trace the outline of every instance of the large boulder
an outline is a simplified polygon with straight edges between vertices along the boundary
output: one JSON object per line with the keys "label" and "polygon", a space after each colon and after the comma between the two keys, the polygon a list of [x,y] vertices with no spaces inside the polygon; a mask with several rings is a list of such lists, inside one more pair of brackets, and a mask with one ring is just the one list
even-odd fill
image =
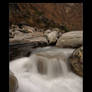
{"label": "large boulder", "polygon": [[57,47],[70,48],[76,48],[80,46],[82,46],[83,42],[83,31],[72,31],[70,32],[64,33],[58,40],[56,44]]}
{"label": "large boulder", "polygon": [[14,74],[10,71],[9,74],[9,92],[16,92],[16,91],[18,87],[18,81]]}
{"label": "large boulder", "polygon": [[74,51],[70,57],[69,56],[69,61],[71,65],[73,71],[77,74],[81,76],[83,76],[83,47],[79,47],[81,48],[78,48],[75,50]]}

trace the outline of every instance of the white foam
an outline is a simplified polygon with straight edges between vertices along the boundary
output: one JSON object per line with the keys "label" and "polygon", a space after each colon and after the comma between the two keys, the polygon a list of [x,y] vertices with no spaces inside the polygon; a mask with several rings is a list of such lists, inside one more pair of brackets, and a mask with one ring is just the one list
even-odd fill
{"label": "white foam", "polygon": [[[16,60],[11,62],[10,65],[10,70],[14,73],[18,80],[19,87],[17,91],[18,92],[83,92],[83,79],[72,72],[69,66],[67,59],[68,57],[73,51],[72,49],[61,49],[49,47],[50,48],[43,48],[38,49],[29,57],[28,58],[26,57],[19,59]],[[39,72],[38,68],[36,68],[40,65],[38,64],[39,60],[42,64],[41,66],[43,70],[44,73]]]}

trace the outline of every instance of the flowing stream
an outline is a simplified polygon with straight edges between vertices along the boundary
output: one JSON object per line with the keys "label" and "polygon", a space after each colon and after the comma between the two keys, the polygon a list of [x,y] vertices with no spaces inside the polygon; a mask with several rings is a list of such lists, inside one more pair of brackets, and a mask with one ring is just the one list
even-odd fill
{"label": "flowing stream", "polygon": [[78,76],[74,73],[72,71],[70,67],[70,65],[67,58],[69,57],[69,56],[73,51],[73,49],[64,49],[53,47],[45,47],[43,48],[38,48],[32,53],[30,57],[25,57],[15,60],[11,62],[10,63],[10,70],[14,73],[18,80],[18,86],[17,92],[83,92],[83,78]]}

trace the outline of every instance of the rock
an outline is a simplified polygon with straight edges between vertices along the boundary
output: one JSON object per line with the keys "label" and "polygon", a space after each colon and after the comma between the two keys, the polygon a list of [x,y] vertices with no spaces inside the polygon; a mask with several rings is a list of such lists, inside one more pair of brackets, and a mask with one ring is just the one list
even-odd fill
{"label": "rock", "polygon": [[48,43],[46,39],[47,38],[40,36],[42,37],[32,37],[31,39],[31,37],[28,39],[24,38],[26,39],[23,39],[19,40],[21,39],[13,40],[15,39],[11,40],[10,41],[9,44],[10,42],[9,47],[9,57],[10,61],[18,58],[24,57],[28,57],[35,48],[39,47],[43,47],[48,45]]}
{"label": "rock", "polygon": [[14,38],[15,34],[11,28],[9,31],[9,38]]}
{"label": "rock", "polygon": [[19,29],[19,26],[17,25],[11,25],[10,29]]}
{"label": "rock", "polygon": [[[45,33],[46,39],[47,39],[49,44],[51,44],[56,43],[56,42],[58,38],[58,31],[54,31],[50,32],[50,30],[47,30]],[[46,34],[46,32],[47,32],[47,33]]]}
{"label": "rock", "polygon": [[83,42],[83,31],[73,31],[65,33],[58,39],[58,40],[56,44],[57,47],[70,48],[76,48],[82,46]]}
{"label": "rock", "polygon": [[15,36],[16,29],[17,30],[21,29],[16,25],[11,25],[11,27],[9,29],[9,38],[14,38]]}
{"label": "rock", "polygon": [[18,27],[20,26],[17,25],[11,25],[11,26],[9,30],[9,38],[14,38],[17,34],[15,33],[20,32],[24,32],[24,30]]}
{"label": "rock", "polygon": [[57,31],[58,33],[58,39],[64,32],[65,31],[58,28],[53,28],[52,31]]}
{"label": "rock", "polygon": [[18,87],[18,81],[14,74],[10,71],[9,74],[9,92],[16,92],[16,91]]}
{"label": "rock", "polygon": [[[29,34],[29,36],[31,32],[32,34],[35,30],[35,28],[25,25],[20,26],[16,25],[12,25],[9,30],[9,38],[14,38],[14,40],[17,36],[18,40],[20,37],[21,39],[23,35],[24,37],[24,34],[27,35]],[[18,38],[18,36],[19,36],[19,37]]]}
{"label": "rock", "polygon": [[35,28],[29,26],[23,25],[22,28],[22,30],[26,30],[26,32],[31,33],[35,32]]}
{"label": "rock", "polygon": [[69,56],[69,61],[71,65],[73,71],[80,76],[83,76],[83,47],[79,47],[81,48],[78,48],[75,50],[74,51],[70,57]]}
{"label": "rock", "polygon": [[51,32],[51,30],[49,29],[45,31],[44,34],[45,36]]}

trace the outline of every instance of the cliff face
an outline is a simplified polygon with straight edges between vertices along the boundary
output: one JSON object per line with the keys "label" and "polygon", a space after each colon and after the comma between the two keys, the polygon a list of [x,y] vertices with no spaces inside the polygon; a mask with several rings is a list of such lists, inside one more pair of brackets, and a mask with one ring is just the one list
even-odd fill
{"label": "cliff face", "polygon": [[43,27],[47,28],[52,27],[59,27],[57,26],[63,25],[65,26],[71,30],[79,30],[83,29],[83,4],[81,3],[41,3],[43,4],[39,3],[17,3],[13,4],[14,3],[10,4],[9,5],[9,24],[21,24],[21,23],[30,25],[31,26]]}

